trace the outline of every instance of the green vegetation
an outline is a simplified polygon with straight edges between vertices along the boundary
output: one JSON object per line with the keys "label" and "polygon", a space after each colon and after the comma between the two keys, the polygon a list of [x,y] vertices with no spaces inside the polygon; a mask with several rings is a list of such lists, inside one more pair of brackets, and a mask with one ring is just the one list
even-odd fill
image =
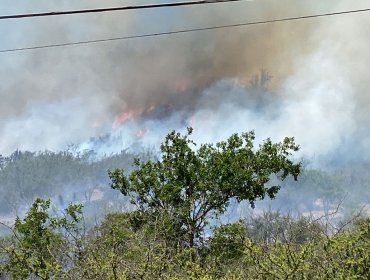
{"label": "green vegetation", "polygon": [[[122,168],[127,172],[132,171],[132,163],[136,155],[142,160],[155,158],[155,152],[142,153],[137,155],[127,151],[123,151],[119,154],[106,156],[102,158],[97,158],[90,152],[78,155],[74,155],[69,152],[42,152],[36,153],[17,151],[8,157],[0,157],[0,221],[2,216],[9,216],[14,218],[15,215],[24,214],[27,209],[37,197],[46,199],[51,198],[55,207],[62,209],[71,202],[84,204],[86,212],[96,212],[95,209],[107,209],[107,211],[133,208],[123,196],[119,197],[115,191],[107,187],[111,182],[107,173],[107,169]],[[277,199],[272,201],[268,200],[258,202],[258,205],[283,210],[285,212],[294,211],[299,213],[317,211],[327,212],[345,198],[341,205],[349,212],[361,205],[370,201],[370,193],[364,191],[370,183],[370,178],[366,166],[358,163],[335,170],[327,171],[303,167],[298,182],[289,177],[283,182],[275,182],[281,185]],[[97,192],[100,196],[94,197]]]}
{"label": "green vegetation", "polygon": [[[268,139],[255,149],[253,132],[232,136],[228,139],[215,145],[205,144],[198,148],[190,138],[191,128],[187,134],[170,133],[161,146],[162,160],[134,159],[135,168],[127,174],[122,168],[109,171],[111,186],[130,198],[135,207],[131,212],[111,212],[93,226],[88,226],[80,204],[71,204],[62,212],[53,212],[50,200],[36,199],[23,218],[17,218],[13,226],[1,225],[9,233],[0,238],[0,279],[202,279],[206,280],[227,279],[370,279],[370,218],[356,218],[335,229],[327,218],[332,215],[329,210],[337,197],[337,184],[343,185],[338,175],[333,175],[320,171],[307,170],[302,173],[304,187],[311,185],[316,189],[322,189],[320,196],[324,202],[322,219],[300,215],[296,216],[270,211],[235,222],[223,224],[214,221],[229,209],[231,201],[245,201],[253,207],[256,201],[275,197],[283,180],[296,179],[301,172],[299,163],[294,163],[289,156],[299,149],[292,138],[286,138],[280,143],[273,143]],[[88,159],[75,158],[67,154],[19,154],[23,159],[5,160],[0,175],[11,174],[10,170],[23,170],[22,163],[32,169],[35,162],[41,165],[43,155],[48,160],[54,155],[67,160],[73,170],[78,166],[84,166]],[[24,181],[19,186],[22,190],[30,177],[24,172]],[[109,165],[103,161],[89,163],[90,168],[98,164]],[[50,161],[49,167],[58,161]]]}
{"label": "green vegetation", "polygon": [[[94,190],[98,189],[109,196],[109,192],[106,192],[109,181],[107,169],[121,166],[130,170],[134,155],[123,150],[120,154],[108,156],[95,161],[91,160],[91,155],[87,153],[81,155],[75,156],[68,152],[58,152],[60,153],[46,152],[36,153],[16,151],[10,156],[6,158],[0,158],[0,190],[2,195],[0,197],[0,213],[18,213],[25,205],[30,206],[36,197],[49,198],[53,198],[62,208],[70,201],[80,201],[89,202]],[[145,155],[141,155],[143,158],[148,157]]]}
{"label": "green vegetation", "polygon": [[[267,213],[253,221],[242,221],[217,227],[212,235],[194,248],[173,242],[169,242],[163,228],[164,221],[160,219],[149,221],[139,212],[108,214],[102,223],[88,231],[84,228],[80,205],[70,205],[61,217],[57,217],[48,215],[49,201],[36,200],[24,219],[15,221],[12,237],[0,239],[0,275],[14,279],[368,279],[370,271],[370,219],[356,219],[348,230],[342,230],[330,235],[325,234],[325,224],[305,217],[293,218],[273,213]],[[257,224],[260,229],[257,233],[254,228]]]}
{"label": "green vegetation", "polygon": [[215,146],[207,144],[201,145],[198,150],[194,150],[196,144],[188,138],[193,130],[188,129],[188,134],[183,136],[175,132],[169,133],[161,147],[162,159],[156,162],[150,161],[142,162],[138,159],[135,160],[136,169],[126,178],[124,171],[117,169],[109,173],[113,183],[112,187],[119,190],[125,195],[131,196],[134,204],[138,206],[138,210],[149,216],[164,216],[172,225],[176,225],[178,233],[187,240],[190,247],[194,247],[194,242],[202,237],[202,233],[210,220],[224,213],[229,205],[230,200],[234,199],[239,202],[246,200],[253,206],[256,199],[262,199],[266,196],[274,198],[280,187],[276,185],[267,186],[273,173],[283,180],[290,174],[296,179],[300,171],[300,164],[294,164],[289,158],[291,151],[297,151],[298,147],[291,138],[285,138],[282,143],[273,143],[268,138],[255,152],[254,147],[254,132],[245,133],[240,136],[236,134],[232,135],[227,141],[219,142]]}

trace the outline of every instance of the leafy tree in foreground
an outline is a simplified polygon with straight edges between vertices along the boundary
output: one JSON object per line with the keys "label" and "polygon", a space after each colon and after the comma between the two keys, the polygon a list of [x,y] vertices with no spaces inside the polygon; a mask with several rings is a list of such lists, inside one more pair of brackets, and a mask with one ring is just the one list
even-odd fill
{"label": "leafy tree in foreground", "polygon": [[162,158],[156,162],[152,161],[141,162],[139,158],[134,161],[136,169],[127,177],[123,170],[118,169],[108,172],[112,182],[112,188],[120,190],[122,194],[131,196],[132,202],[137,205],[139,210],[155,215],[164,211],[172,218],[174,224],[180,227],[189,247],[194,247],[196,240],[200,237],[209,220],[225,212],[231,200],[235,199],[239,202],[245,200],[249,201],[252,207],[257,199],[263,199],[267,196],[273,199],[280,187],[276,185],[266,186],[273,174],[277,175],[280,180],[284,180],[290,174],[296,179],[300,172],[300,163],[295,164],[290,158],[292,152],[298,151],[299,147],[295,143],[293,138],[286,138],[280,143],[274,143],[269,139],[265,140],[258,149],[254,148],[254,133],[233,134],[225,141],[220,142],[215,145],[203,144],[198,149],[194,149],[196,145],[189,137],[193,131],[190,127],[186,136],[174,131],[168,134],[161,146]]}
{"label": "leafy tree in foreground", "polygon": [[49,217],[47,211],[50,205],[50,201],[44,201],[38,198],[31,207],[24,220],[17,218],[14,227],[14,244],[4,249],[8,253],[9,261],[5,269],[6,271],[11,273],[13,279],[25,279],[32,275],[41,279],[49,279],[49,273],[58,273],[60,268],[57,262],[51,253],[53,245],[59,243],[58,237],[53,232],[47,224]]}
{"label": "leafy tree in foreground", "polygon": [[13,279],[62,279],[64,268],[71,267],[74,263],[78,264],[78,258],[73,255],[79,249],[77,245],[73,234],[79,230],[77,226],[82,217],[82,205],[70,205],[65,209],[63,217],[53,217],[49,215],[50,200],[44,200],[37,198],[27,213],[24,219],[17,218],[8,241],[3,244],[0,241],[0,256],[3,255],[3,260],[0,260],[0,273],[8,274]]}

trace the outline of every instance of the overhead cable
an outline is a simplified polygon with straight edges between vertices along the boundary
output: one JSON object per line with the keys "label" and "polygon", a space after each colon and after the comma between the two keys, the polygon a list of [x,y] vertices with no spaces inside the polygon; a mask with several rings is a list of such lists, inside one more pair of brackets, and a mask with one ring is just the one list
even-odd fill
{"label": "overhead cable", "polygon": [[164,8],[186,6],[203,5],[207,4],[226,3],[230,2],[251,1],[249,0],[205,0],[201,1],[176,2],[172,3],[152,4],[132,6],[114,7],[107,8],[89,9],[80,10],[60,11],[49,12],[37,13],[21,14],[11,15],[6,15],[0,16],[0,20],[18,19],[22,18],[41,17],[68,15],[78,14],[95,13],[109,12],[131,10],[149,9],[158,8]]}
{"label": "overhead cable", "polygon": [[19,48],[7,49],[0,50],[0,53],[42,49],[68,46],[89,44],[114,41],[132,39],[150,37],[170,35],[202,31],[239,27],[256,25],[274,23],[289,21],[293,21],[316,18],[323,17],[333,16],[366,12],[370,12],[370,8],[366,8],[368,9],[351,10],[339,12],[326,13],[294,17],[267,20],[251,22],[240,23],[227,25],[222,25],[189,29],[176,30],[163,32],[142,34],[138,35],[134,35],[119,37],[100,39],[82,41],[53,44],[37,46],[23,47]]}

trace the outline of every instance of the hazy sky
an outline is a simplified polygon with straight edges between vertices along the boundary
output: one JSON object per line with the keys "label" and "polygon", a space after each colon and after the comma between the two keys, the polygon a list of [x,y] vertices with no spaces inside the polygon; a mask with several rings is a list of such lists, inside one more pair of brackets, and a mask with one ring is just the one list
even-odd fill
{"label": "hazy sky", "polygon": [[[152,106],[174,104],[179,107],[179,112],[172,112],[166,119],[150,120],[122,128],[125,137],[130,138],[128,130],[143,127],[149,131],[147,137],[149,144],[155,144],[169,128],[183,129],[180,111],[192,108],[199,139],[206,141],[218,140],[233,132],[254,129],[263,137],[295,136],[307,155],[312,155],[343,150],[356,146],[355,152],[361,155],[361,149],[368,148],[370,136],[369,113],[370,100],[368,75],[370,34],[366,27],[370,24],[370,12],[318,19],[142,39],[10,53],[0,53],[0,154],[8,154],[18,148],[31,150],[64,149],[68,144],[84,142],[90,138],[112,132],[112,123],[118,114],[131,110],[145,110]],[[0,49],[97,39],[189,28],[244,22],[370,7],[368,1],[309,0],[305,1],[281,0],[257,0],[231,4],[213,4],[202,7],[147,10],[0,21]],[[258,111],[229,104],[228,94],[245,91],[244,85],[262,68],[267,69],[274,77],[271,84],[272,89],[279,97],[279,103],[269,105],[276,109]],[[1,0],[0,15],[10,14],[152,3],[162,1],[78,1],[44,0],[35,1]],[[212,100],[218,101],[218,106],[208,106]]]}

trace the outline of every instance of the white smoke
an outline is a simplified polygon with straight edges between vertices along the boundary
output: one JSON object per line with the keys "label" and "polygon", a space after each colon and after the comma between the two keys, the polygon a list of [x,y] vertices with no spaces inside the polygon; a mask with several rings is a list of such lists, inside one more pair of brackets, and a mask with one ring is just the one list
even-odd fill
{"label": "white smoke", "polygon": [[[368,111],[370,82],[367,76],[369,38],[364,27],[370,22],[367,14],[354,14],[328,18],[199,33],[157,38],[27,52],[0,54],[2,82],[0,88],[0,153],[8,154],[18,148],[24,150],[64,149],[71,143],[84,143],[80,149],[98,149],[100,154],[115,152],[140,142],[144,146],[157,146],[167,132],[173,129],[183,131],[188,124],[195,127],[195,140],[202,142],[214,142],[225,138],[234,132],[256,130],[259,140],[270,137],[277,141],[286,136],[294,136],[302,148],[301,153],[305,156],[332,154],[355,143],[358,150],[369,146],[369,115]],[[100,38],[104,38],[174,29],[293,16],[366,7],[367,1],[309,1],[257,1],[208,7],[94,15],[54,18],[52,22],[48,18],[25,21],[9,22],[0,26],[0,33],[10,40],[2,40],[0,47],[4,48]],[[80,1],[77,6],[67,1],[42,1],[31,5],[23,1],[11,1],[4,4],[4,13],[31,12],[100,6],[100,1]],[[160,118],[149,117],[130,121],[113,131],[111,125],[116,115],[125,110],[147,108],[153,104],[158,107],[172,104],[174,109]],[[274,76],[271,88],[262,101],[256,101],[246,84],[260,68],[265,68]],[[97,137],[107,134],[116,141],[99,142],[89,141],[89,137]],[[108,1],[105,6],[120,6],[122,1]]]}

